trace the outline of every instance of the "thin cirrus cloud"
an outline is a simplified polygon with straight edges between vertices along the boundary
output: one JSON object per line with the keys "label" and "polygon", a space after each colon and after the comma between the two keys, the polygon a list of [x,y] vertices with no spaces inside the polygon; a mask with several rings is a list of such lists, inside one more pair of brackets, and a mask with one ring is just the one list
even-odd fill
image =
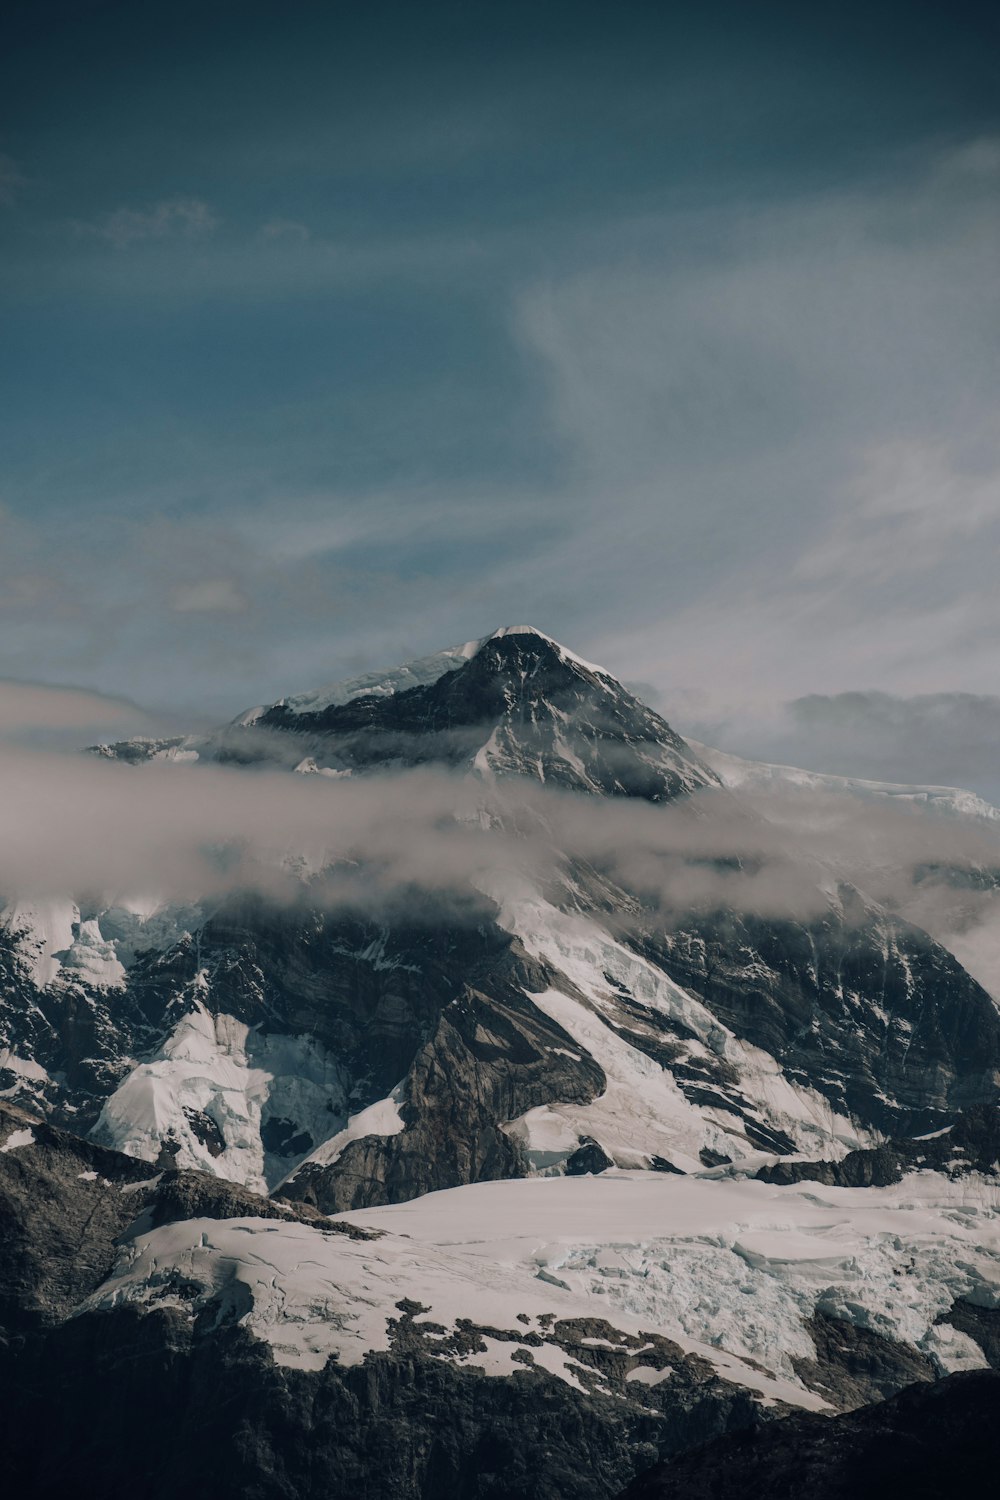
{"label": "thin cirrus cloud", "polygon": [[163,240],[176,237],[190,239],[210,235],[221,223],[220,218],[208,204],[196,197],[174,197],[140,208],[121,207],[99,218],[89,221],[73,221],[74,231],[82,237],[105,242],[118,249],[126,249],[138,243]]}
{"label": "thin cirrus cloud", "polygon": [[311,238],[311,232],[307,225],[299,221],[281,218],[276,218],[266,221],[261,227],[259,233],[261,238],[267,241],[290,241],[305,242]]}

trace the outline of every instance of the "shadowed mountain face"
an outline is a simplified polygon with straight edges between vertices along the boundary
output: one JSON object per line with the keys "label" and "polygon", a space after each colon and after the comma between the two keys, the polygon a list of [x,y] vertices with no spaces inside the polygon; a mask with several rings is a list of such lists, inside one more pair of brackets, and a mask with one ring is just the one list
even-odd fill
{"label": "shadowed mountain face", "polygon": [[834,1419],[793,1417],[732,1438],[726,1438],[637,1477],[619,1500],[783,1500],[808,1495],[811,1500],[881,1500],[897,1496],[912,1500],[945,1500],[948,1496],[973,1495],[993,1487],[995,1479],[997,1419],[1000,1415],[1000,1372],[990,1371],[954,1375],[935,1384],[915,1386],[885,1402]]}

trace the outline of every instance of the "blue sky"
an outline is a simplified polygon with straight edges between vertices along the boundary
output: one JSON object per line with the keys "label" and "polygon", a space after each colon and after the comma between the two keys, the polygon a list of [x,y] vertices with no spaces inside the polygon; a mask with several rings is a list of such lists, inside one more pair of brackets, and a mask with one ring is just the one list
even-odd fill
{"label": "blue sky", "polygon": [[992,7],[596,4],[153,4],[31,4],[7,11],[0,69],[0,677],[89,687],[179,714],[209,717],[527,619],[648,689],[680,723],[759,750],[790,699],[853,693],[998,695],[1000,608],[992,576],[1000,523],[996,397],[1000,310],[1000,35]]}

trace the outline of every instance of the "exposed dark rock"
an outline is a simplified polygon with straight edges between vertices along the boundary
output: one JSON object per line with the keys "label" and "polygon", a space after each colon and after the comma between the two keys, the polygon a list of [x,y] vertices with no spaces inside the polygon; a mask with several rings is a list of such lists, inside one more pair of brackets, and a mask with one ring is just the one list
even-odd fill
{"label": "exposed dark rock", "polygon": [[210,1156],[217,1158],[223,1154],[226,1148],[225,1139],[216,1121],[204,1111],[185,1108],[183,1112],[191,1127],[192,1132],[196,1139],[206,1146]]}
{"label": "exposed dark rock", "polygon": [[146,1228],[191,1217],[224,1218],[242,1216],[310,1222],[325,1231],[369,1239],[376,1233],[341,1222],[332,1224],[304,1206],[275,1203],[235,1184],[198,1172],[168,1172],[158,1176],[151,1165],[71,1135],[0,1101],[0,1142],[7,1142],[15,1131],[32,1134],[33,1140],[0,1153],[0,1328],[19,1329],[57,1322],[65,1318],[108,1277],[113,1267],[121,1239],[142,1223]]}
{"label": "exposed dark rock", "polygon": [[235,1183],[194,1171],[169,1171],[161,1174],[152,1197],[150,1224],[156,1226],[196,1218],[224,1219],[246,1217],[304,1222],[330,1233],[343,1233],[355,1239],[378,1238],[379,1231],[363,1229],[343,1221],[331,1221],[310,1206],[281,1199],[264,1198]]}
{"label": "exposed dark rock", "polygon": [[350,1143],[331,1167],[304,1165],[281,1189],[286,1197],[311,1203],[326,1213],[404,1200],[444,1186],[523,1175],[528,1167],[519,1144],[504,1132],[501,1125],[552,1099],[587,1102],[604,1090],[604,1072],[587,1056],[581,1057],[571,1038],[538,1010],[522,992],[511,987],[492,997],[470,989],[442,1012],[432,1038],[420,1049],[404,1082],[401,1109],[408,1128],[394,1136],[370,1136]]}
{"label": "exposed dark rock", "polygon": [[491,767],[502,774],[522,775],[589,794],[639,797],[655,802],[667,801],[699,786],[718,786],[717,776],[667,723],[611,678],[566,657],[555,644],[540,634],[521,633],[492,638],[471,658],[430,685],[386,695],[371,695],[315,712],[293,712],[283,702],[270,707],[243,736],[250,743],[260,731],[279,730],[298,736],[323,737],[328,765],[355,770],[433,762],[465,766],[489,740]]}
{"label": "exposed dark rock", "polygon": [[11,1493],[51,1500],[71,1490],[112,1500],[175,1500],[176,1494],[209,1494],[221,1500],[309,1500],[318,1495],[400,1500],[607,1500],[642,1466],[728,1430],[763,1420],[750,1394],[695,1371],[642,1391],[642,1402],[583,1392],[525,1363],[514,1376],[500,1380],[415,1351],[372,1355],[362,1366],[341,1370],[334,1362],[317,1374],[276,1367],[267,1348],[237,1326],[202,1334],[173,1309],[143,1315],[124,1310],[82,1316],[58,1328],[0,1348],[0,1386],[5,1394],[4,1476]]}
{"label": "exposed dark rock", "polygon": [[607,1154],[597,1141],[590,1137],[581,1137],[579,1146],[566,1160],[566,1173],[570,1176],[578,1176],[601,1173],[614,1165],[613,1159]]}
{"label": "exposed dark rock", "polygon": [[956,1299],[949,1310],[938,1317],[937,1322],[949,1324],[970,1337],[978,1344],[991,1368],[1000,1371],[1000,1307],[988,1307],[975,1304],[965,1299]]}
{"label": "exposed dark rock", "polygon": [[996,1476],[996,1429],[1000,1411],[1000,1374],[987,1371],[952,1375],[936,1383],[915,1385],[882,1402],[833,1418],[800,1414],[719,1440],[638,1476],[622,1494],[621,1500],[843,1500],[944,1500],[993,1492]]}
{"label": "exposed dark rock", "polygon": [[683,929],[664,937],[650,926],[641,949],[676,981],[692,991],[736,1034],[769,1052],[781,1062],[791,1078],[819,1091],[840,1111],[891,1134],[919,1134],[947,1124],[959,1110],[997,1101],[996,1071],[1000,1057],[1000,1014],[989,996],[949,953],[916,927],[870,906],[845,886],[839,907],[808,923],[722,911],[683,920]]}
{"label": "exposed dark rock", "polygon": [[990,1175],[1000,1173],[1000,1106],[972,1106],[957,1116],[952,1126],[932,1138],[897,1139],[879,1147],[852,1151],[838,1162],[780,1162],[760,1169],[756,1175],[759,1180],[779,1185],[787,1185],[804,1181],[816,1181],[828,1186],[858,1187],[883,1186],[900,1181],[906,1172],[920,1169],[937,1170],[954,1177],[974,1172]]}
{"label": "exposed dark rock", "polygon": [[876,1148],[853,1150],[838,1162],[780,1162],[762,1168],[755,1174],[758,1180],[778,1185],[788,1185],[808,1180],[816,1181],[828,1186],[851,1187],[885,1186],[901,1180],[903,1173],[902,1159],[897,1151],[887,1145]]}
{"label": "exposed dark rock", "polygon": [[266,1152],[280,1156],[299,1157],[311,1151],[316,1144],[308,1132],[298,1131],[295,1123],[287,1118],[273,1116],[263,1122],[261,1129],[261,1142]]}
{"label": "exposed dark rock", "polygon": [[792,1357],[793,1367],[801,1380],[838,1410],[849,1410],[886,1397],[915,1382],[929,1382],[936,1378],[937,1372],[931,1361],[912,1347],[886,1338],[873,1331],[846,1322],[817,1310],[805,1325],[817,1349],[814,1360]]}
{"label": "exposed dark rock", "polygon": [[31,1142],[0,1152],[0,1326],[11,1328],[54,1322],[64,1317],[107,1277],[115,1260],[117,1240],[144,1207],[148,1197],[134,1186],[151,1177],[151,1166],[71,1136],[0,1101],[0,1137],[6,1143],[15,1132],[31,1133]]}

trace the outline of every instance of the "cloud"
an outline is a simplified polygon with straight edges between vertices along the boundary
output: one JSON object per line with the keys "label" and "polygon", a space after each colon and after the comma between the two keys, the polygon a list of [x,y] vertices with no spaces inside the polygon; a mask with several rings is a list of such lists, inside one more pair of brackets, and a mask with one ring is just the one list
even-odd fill
{"label": "cloud", "polygon": [[235,582],[228,578],[216,578],[179,586],[171,592],[170,601],[172,609],[179,613],[237,613],[246,610],[248,601]]}
{"label": "cloud", "polygon": [[93,222],[74,221],[74,228],[79,235],[105,241],[120,250],[136,243],[173,237],[196,238],[210,234],[219,226],[220,219],[205,201],[191,197],[178,197],[161,201],[143,209],[120,208]]}
{"label": "cloud", "polygon": [[[498,620],[539,617],[554,635],[623,676],[654,684],[667,717],[682,720],[699,694],[698,720],[734,726],[723,747],[743,750],[756,723],[791,697],[889,689],[899,697],[990,686],[1000,631],[1000,600],[993,582],[1000,466],[992,397],[996,356],[997,141],[979,135],[953,149],[872,156],[870,178],[823,191],[795,172],[776,189],[721,194],[718,180],[648,197],[595,195],[525,231],[522,223],[389,225],[333,243],[320,218],[292,273],[251,234],[236,248],[226,235],[197,289],[164,257],[74,257],[88,308],[115,306],[108,337],[137,381],[140,409],[131,428],[101,384],[93,407],[63,393],[73,443],[34,474],[44,519],[30,557],[1,560],[12,622],[0,639],[0,671],[74,676],[137,694],[153,679],[163,693],[225,711],[485,633]],[[136,544],[137,517],[191,517],[192,552]],[[163,360],[133,318],[139,305],[162,312]],[[198,592],[221,578],[250,606],[243,612]],[[138,211],[144,228],[184,230],[155,206]],[[257,227],[269,210],[257,204],[243,221]]]}
{"label": "cloud", "polygon": [[976,467],[951,450],[946,441],[899,437],[873,446],[861,455],[857,471],[845,486],[837,510],[817,544],[797,559],[793,575],[812,586],[848,578],[872,588],[895,580],[901,575],[937,572],[950,548],[965,550],[969,543],[994,547],[1000,539],[1000,455],[979,453]]}
{"label": "cloud", "polygon": [[1000,861],[1000,840],[991,828],[821,793],[735,799],[725,792],[708,792],[686,803],[658,809],[631,801],[572,796],[530,783],[496,783],[427,769],[338,780],[210,765],[145,764],[136,767],[82,757],[29,752],[0,747],[0,768],[6,792],[4,839],[0,845],[0,890],[8,900],[73,895],[106,905],[142,897],[189,902],[253,891],[273,900],[382,909],[405,900],[435,914],[435,901],[469,905],[470,890],[492,890],[523,878],[557,887],[567,877],[566,859],[609,877],[641,897],[654,922],[675,925],[695,911],[725,907],[758,915],[805,920],[824,914],[837,881],[854,883],[875,899],[948,928],[981,920],[965,889],[927,876],[927,870],[995,869]]}
{"label": "cloud", "polygon": [[151,731],[154,723],[152,718],[131,701],[77,688],[0,679],[0,740],[12,740],[51,743],[67,740],[78,743],[85,738],[108,734],[122,737]]}
{"label": "cloud", "polygon": [[979,140],[953,153],[936,154],[894,181],[724,212],[712,210],[646,222],[644,245],[602,265],[538,283],[520,298],[515,329],[547,375],[552,415],[571,464],[578,515],[559,560],[587,601],[587,634],[580,647],[621,673],[654,682],[666,696],[706,688],[720,705],[743,697],[748,708],[810,691],[887,687],[905,694],[949,687],[975,691],[991,678],[1000,624],[991,560],[1000,541],[1000,457],[991,371],[996,362],[1000,223],[992,171],[998,142]]}

